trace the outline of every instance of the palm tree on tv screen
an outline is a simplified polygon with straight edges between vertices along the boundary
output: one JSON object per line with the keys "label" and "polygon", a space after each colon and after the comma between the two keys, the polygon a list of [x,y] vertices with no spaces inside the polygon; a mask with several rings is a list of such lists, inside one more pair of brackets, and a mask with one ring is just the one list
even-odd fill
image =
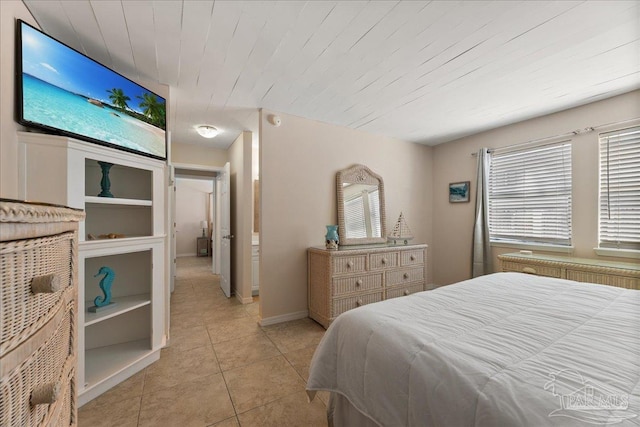
{"label": "palm tree on tv screen", "polygon": [[109,93],[109,98],[116,107],[123,111],[130,107],[126,103],[132,99],[124,94],[123,90],[118,88],[114,88],[106,91]]}
{"label": "palm tree on tv screen", "polygon": [[142,100],[139,105],[143,110],[144,115],[148,117],[151,121],[153,125],[160,127],[164,129],[165,125],[165,106],[164,102],[160,102],[157,97],[153,94],[149,93],[145,93],[141,96],[137,97]]}

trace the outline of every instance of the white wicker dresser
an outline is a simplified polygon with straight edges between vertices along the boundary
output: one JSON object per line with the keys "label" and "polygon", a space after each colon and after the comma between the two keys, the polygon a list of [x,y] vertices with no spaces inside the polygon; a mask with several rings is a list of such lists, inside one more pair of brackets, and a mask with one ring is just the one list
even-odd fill
{"label": "white wicker dresser", "polygon": [[587,282],[640,290],[640,263],[627,263],[559,256],[535,254],[510,253],[497,256],[501,264],[501,270],[507,272],[521,272],[543,276],[560,278],[583,282]]}
{"label": "white wicker dresser", "polygon": [[342,247],[337,250],[327,250],[323,248],[308,248],[308,300],[309,316],[326,328],[340,314],[348,310],[364,305],[425,290],[426,277],[427,245],[385,245],[372,247]]}
{"label": "white wicker dresser", "polygon": [[0,199],[0,426],[74,426],[77,422],[75,379],[76,362],[77,260],[77,234],[78,222],[84,219],[84,212],[69,208]]}

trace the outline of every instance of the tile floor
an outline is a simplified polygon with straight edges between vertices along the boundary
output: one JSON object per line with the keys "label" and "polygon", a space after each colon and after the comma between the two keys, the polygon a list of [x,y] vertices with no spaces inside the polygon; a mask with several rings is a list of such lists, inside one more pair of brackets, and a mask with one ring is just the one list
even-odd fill
{"label": "tile floor", "polygon": [[211,258],[178,258],[177,280],[171,303],[171,341],[169,346],[162,350],[160,360],[79,409],[79,427],[93,427],[112,426],[124,427],[147,426],[180,427],[195,426],[326,426],[326,404],[329,394],[321,393],[309,404],[304,389],[312,354],[324,333],[323,328],[308,318],[266,327],[258,326],[259,305],[257,296],[252,304],[242,305],[235,298],[227,299],[219,288],[218,278],[210,273]]}

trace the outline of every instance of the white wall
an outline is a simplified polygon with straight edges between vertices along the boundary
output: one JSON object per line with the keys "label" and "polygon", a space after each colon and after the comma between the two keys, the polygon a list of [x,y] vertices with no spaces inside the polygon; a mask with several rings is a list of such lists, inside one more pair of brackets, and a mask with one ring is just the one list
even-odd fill
{"label": "white wall", "polygon": [[[606,124],[619,122],[640,117],[640,90],[579,107],[485,132],[434,147],[433,153],[434,175],[433,205],[434,211],[434,238],[431,252],[434,262],[436,284],[441,285],[453,283],[471,277],[471,255],[476,183],[476,159],[470,155],[482,147],[497,148]],[[598,244],[598,131],[578,135],[572,138],[573,228],[573,257],[598,258],[593,250]],[[449,204],[448,199],[448,182],[471,181],[471,203]],[[498,254],[517,251],[519,249],[494,247],[493,251],[495,268],[499,265],[496,258]]]}
{"label": "white wall", "polygon": [[231,209],[231,233],[235,237],[231,240],[232,262],[231,271],[233,288],[237,298],[244,303],[249,303],[253,301],[251,294],[252,277],[251,254],[252,224],[252,182],[251,178],[252,170],[252,132],[244,131],[236,140],[229,149],[229,158],[231,173],[230,181]]}
{"label": "white wall", "polygon": [[0,57],[0,181],[0,196],[6,198],[18,198],[17,154],[17,131],[26,129],[15,121],[15,37],[15,19],[19,18],[39,29],[34,19],[21,1],[4,1],[0,2],[0,49],[2,53]]}
{"label": "white wall", "polygon": [[[383,178],[385,187],[387,226],[389,232],[402,211],[415,236],[414,243],[430,243],[432,235],[431,224],[432,148],[391,138],[284,114],[278,114],[283,119],[280,127],[273,127],[266,119],[272,113],[263,109],[260,121],[261,222],[260,227],[260,298],[263,320],[269,322],[307,315],[307,248],[311,246],[324,246],[325,224],[337,224],[336,189],[335,180],[336,172],[357,163],[365,165]],[[433,264],[428,260],[428,282]]]}
{"label": "white wall", "polygon": [[172,141],[171,163],[176,163],[197,165],[219,167],[224,167],[225,163],[229,161],[228,151],[194,144],[188,144]]}
{"label": "white wall", "polygon": [[202,236],[202,229],[200,226],[201,221],[207,220],[207,205],[209,202],[209,195],[213,190],[213,180],[206,180],[182,178],[176,178],[176,252],[177,256],[194,256],[197,254],[196,247],[196,238]]}

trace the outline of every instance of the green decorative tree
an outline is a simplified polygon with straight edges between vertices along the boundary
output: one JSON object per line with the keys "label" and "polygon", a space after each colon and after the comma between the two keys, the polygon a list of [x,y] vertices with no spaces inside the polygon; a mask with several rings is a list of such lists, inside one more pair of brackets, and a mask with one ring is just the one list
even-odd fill
{"label": "green decorative tree", "polygon": [[126,104],[131,98],[125,95],[122,89],[114,88],[106,91],[109,93],[109,99],[112,101],[113,105],[120,109],[122,111],[124,111],[130,107]]}
{"label": "green decorative tree", "polygon": [[139,105],[143,110],[144,115],[149,118],[152,124],[161,128],[165,130],[165,103],[159,101],[157,97],[153,94],[149,93],[144,93],[143,96],[138,96],[138,98],[142,100]]}

